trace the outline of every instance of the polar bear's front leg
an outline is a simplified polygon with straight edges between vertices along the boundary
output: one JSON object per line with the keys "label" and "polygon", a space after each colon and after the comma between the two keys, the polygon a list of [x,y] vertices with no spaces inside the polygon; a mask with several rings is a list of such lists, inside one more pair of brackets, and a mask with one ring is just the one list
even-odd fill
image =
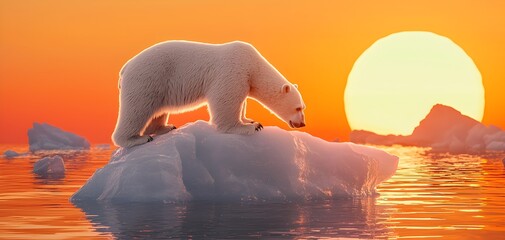
{"label": "polar bear's front leg", "polygon": [[254,123],[255,121],[246,117],[246,110],[247,104],[247,100],[244,100],[241,110],[241,121],[244,123]]}
{"label": "polar bear's front leg", "polygon": [[243,101],[239,101],[235,100],[241,98],[235,98],[228,96],[220,96],[214,99],[208,99],[208,102],[211,118],[212,123],[216,125],[218,132],[237,134],[248,135],[253,135],[256,131],[260,131],[263,127],[260,123],[256,122],[252,123],[243,123],[241,119],[242,115],[242,111]]}

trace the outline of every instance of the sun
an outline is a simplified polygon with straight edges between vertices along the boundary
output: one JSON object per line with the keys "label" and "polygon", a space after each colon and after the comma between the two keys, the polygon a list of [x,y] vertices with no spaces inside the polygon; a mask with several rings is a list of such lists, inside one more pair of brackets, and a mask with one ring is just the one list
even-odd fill
{"label": "sun", "polygon": [[360,56],[355,63],[349,75],[344,96],[346,115],[352,130],[367,130],[382,134],[397,134],[406,135],[411,134],[413,130],[427,114],[433,105],[439,103],[450,106],[481,122],[484,111],[484,91],[481,74],[471,58],[456,43],[445,37],[429,32],[410,31],[392,34],[377,41]]}

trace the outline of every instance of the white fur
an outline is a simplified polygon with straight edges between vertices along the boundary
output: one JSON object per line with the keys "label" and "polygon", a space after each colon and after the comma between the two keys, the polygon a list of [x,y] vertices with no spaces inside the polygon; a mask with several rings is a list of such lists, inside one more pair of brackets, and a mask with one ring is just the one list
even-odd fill
{"label": "white fur", "polygon": [[237,41],[223,44],[210,44],[182,41],[166,41],[146,49],[127,62],[121,70],[119,83],[120,93],[120,107],[118,119],[112,138],[116,146],[129,147],[146,143],[150,134],[162,134],[174,129],[173,125],[167,125],[169,113],[177,113],[189,111],[208,104],[211,121],[221,133],[251,134],[260,129],[260,124],[245,117],[245,99],[250,97],[260,102],[273,113],[292,127],[304,126],[303,110],[305,106],[296,86],[290,83],[270,64],[259,53],[253,46],[247,43]]}

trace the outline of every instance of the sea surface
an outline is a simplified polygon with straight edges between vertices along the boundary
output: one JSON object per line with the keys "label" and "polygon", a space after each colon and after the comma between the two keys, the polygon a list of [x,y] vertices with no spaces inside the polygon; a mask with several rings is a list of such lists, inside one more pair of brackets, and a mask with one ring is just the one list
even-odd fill
{"label": "sea surface", "polygon": [[[284,202],[199,202],[160,204],[87,204],[72,205],[68,198],[99,168],[107,163],[113,150],[93,148],[89,151],[69,153],[61,152],[68,170],[63,178],[42,177],[32,173],[34,162],[45,154],[27,155],[11,159],[0,158],[0,239],[129,239],[210,238],[228,239],[291,238],[393,239],[505,239],[505,168],[502,162],[505,153],[488,154],[484,156],[466,155],[431,154],[428,149],[395,146],[381,148],[401,158],[396,175],[378,187],[379,196],[356,198],[344,198],[322,201]],[[9,149],[26,153],[28,146],[0,145],[0,154]]]}

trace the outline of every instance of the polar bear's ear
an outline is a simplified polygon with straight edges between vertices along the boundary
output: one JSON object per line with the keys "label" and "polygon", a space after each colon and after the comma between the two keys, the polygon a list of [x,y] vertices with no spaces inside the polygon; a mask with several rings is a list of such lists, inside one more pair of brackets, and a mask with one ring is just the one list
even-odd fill
{"label": "polar bear's ear", "polygon": [[284,93],[289,93],[291,91],[291,87],[290,84],[284,84],[281,89],[281,92]]}
{"label": "polar bear's ear", "polygon": [[294,84],[292,85],[296,88],[298,88],[298,85],[296,84]]}

